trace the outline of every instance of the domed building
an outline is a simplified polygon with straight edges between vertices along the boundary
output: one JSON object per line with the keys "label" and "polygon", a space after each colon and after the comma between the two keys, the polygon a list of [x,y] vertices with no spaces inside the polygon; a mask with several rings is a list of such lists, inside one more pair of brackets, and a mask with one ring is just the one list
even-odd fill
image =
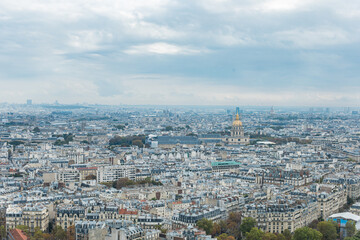
{"label": "domed building", "polygon": [[234,121],[233,122],[231,132],[231,136],[225,138],[225,142],[230,145],[246,145],[250,143],[250,141],[249,137],[244,135],[244,132],[243,125],[240,119],[239,109],[237,108],[236,116]]}

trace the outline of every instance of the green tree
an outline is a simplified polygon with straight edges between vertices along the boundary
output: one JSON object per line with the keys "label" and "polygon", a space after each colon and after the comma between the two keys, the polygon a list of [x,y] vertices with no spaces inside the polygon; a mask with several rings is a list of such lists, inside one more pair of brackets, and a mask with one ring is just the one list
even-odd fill
{"label": "green tree", "polygon": [[15,228],[22,230],[28,237],[30,233],[29,227],[24,225],[19,225]]}
{"label": "green tree", "polygon": [[53,230],[53,234],[55,239],[58,240],[65,240],[67,239],[67,235],[66,233],[61,226],[57,225]]}
{"label": "green tree", "polygon": [[7,234],[6,233],[6,229],[2,224],[0,227],[0,239],[1,239],[5,238]]}
{"label": "green tree", "polygon": [[226,230],[223,232],[227,231],[229,234],[229,235],[233,236],[237,239],[240,239],[241,237],[241,231],[240,227],[241,223],[241,213],[239,212],[230,212],[227,221],[227,230]]}
{"label": "green tree", "polygon": [[277,240],[278,238],[278,236],[273,233],[268,232],[264,234],[262,238],[262,240]]}
{"label": "green tree", "polygon": [[353,204],[354,204],[354,200],[348,196],[347,199],[347,205],[349,205],[349,206]]}
{"label": "green tree", "polygon": [[354,236],[350,237],[346,237],[345,240],[359,240],[360,238],[360,231],[358,231]]}
{"label": "green tree", "polygon": [[229,234],[224,233],[220,235],[217,237],[217,240],[234,240],[236,239],[232,236],[227,235]]}
{"label": "green tree", "polygon": [[33,236],[32,239],[36,240],[40,240],[44,238],[43,236],[43,232],[39,229],[41,228],[36,228]]}
{"label": "green tree", "polygon": [[212,236],[216,236],[221,234],[222,232],[221,233],[221,228],[219,224],[218,223],[214,223],[213,226],[211,233]]}
{"label": "green tree", "polygon": [[254,227],[248,232],[246,232],[246,240],[262,240],[263,236],[264,236],[264,232],[259,229],[255,227]]}
{"label": "green tree", "polygon": [[346,232],[346,236],[350,237],[354,236],[354,235],[356,231],[356,229],[355,222],[350,220],[349,222],[348,220],[345,226]]}
{"label": "green tree", "polygon": [[197,227],[201,228],[202,229],[206,232],[207,235],[211,234],[213,226],[213,222],[212,221],[205,218],[204,218],[200,220],[196,223]]}
{"label": "green tree", "polygon": [[317,229],[317,226],[319,222],[317,219],[314,220],[307,226],[313,229]]}
{"label": "green tree", "polygon": [[164,130],[167,131],[172,131],[173,129],[173,127],[171,126],[166,126]]}
{"label": "green tree", "polygon": [[303,227],[295,230],[292,240],[321,240],[323,236],[322,233],[314,229],[307,227]]}
{"label": "green tree", "polygon": [[125,129],[125,125],[117,125],[114,127],[120,130],[124,130]]}
{"label": "green tree", "polygon": [[324,240],[336,240],[337,238],[337,232],[335,222],[325,221],[321,221],[323,222],[319,222],[317,227],[318,231],[322,233],[323,237],[321,238]]}
{"label": "green tree", "polygon": [[137,139],[137,140],[132,141],[132,145],[139,146],[137,147],[142,148],[144,144],[143,143],[142,141]]}
{"label": "green tree", "polygon": [[285,238],[285,240],[291,240],[292,236],[291,232],[289,231],[291,230],[286,229],[283,231],[283,235]]}
{"label": "green tree", "polygon": [[38,133],[42,131],[38,128],[40,127],[35,127],[33,130],[34,133]]}
{"label": "green tree", "polygon": [[244,237],[245,235],[246,237],[246,233],[250,232],[256,225],[256,220],[250,217],[246,217],[248,218],[244,218],[240,226],[240,229]]}
{"label": "green tree", "polygon": [[43,239],[46,240],[52,240],[53,238],[53,236],[51,234],[47,233],[43,233]]}
{"label": "green tree", "polygon": [[134,185],[134,181],[131,180],[127,178],[122,178],[118,179],[118,180],[114,182],[113,187],[117,189],[122,189],[120,188],[126,187],[132,185]]}
{"label": "green tree", "polygon": [[227,230],[227,222],[223,220],[222,219],[219,223],[220,229],[221,229],[221,233],[225,233]]}
{"label": "green tree", "polygon": [[[277,234],[277,240],[286,240],[286,239],[284,235],[280,233],[281,234]],[[290,239],[291,239],[291,238],[290,237]]]}

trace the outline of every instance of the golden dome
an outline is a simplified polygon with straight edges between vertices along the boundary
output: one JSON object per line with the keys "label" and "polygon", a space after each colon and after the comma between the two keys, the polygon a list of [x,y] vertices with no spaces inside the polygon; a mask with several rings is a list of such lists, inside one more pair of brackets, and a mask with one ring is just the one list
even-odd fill
{"label": "golden dome", "polygon": [[237,112],[236,117],[236,118],[233,122],[232,126],[236,127],[237,126],[242,126],[242,123],[239,118],[239,114]]}

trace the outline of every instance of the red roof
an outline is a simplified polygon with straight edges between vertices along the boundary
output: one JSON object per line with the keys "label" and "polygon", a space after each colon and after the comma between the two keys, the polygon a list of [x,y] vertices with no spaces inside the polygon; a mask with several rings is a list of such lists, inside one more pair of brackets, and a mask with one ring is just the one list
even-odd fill
{"label": "red roof", "polygon": [[126,209],[120,209],[119,212],[119,214],[127,214],[132,215],[136,215],[139,213],[136,211],[130,211]]}
{"label": "red roof", "polygon": [[28,240],[29,238],[24,234],[22,230],[18,229],[13,229],[9,230],[9,231],[12,236],[14,240]]}

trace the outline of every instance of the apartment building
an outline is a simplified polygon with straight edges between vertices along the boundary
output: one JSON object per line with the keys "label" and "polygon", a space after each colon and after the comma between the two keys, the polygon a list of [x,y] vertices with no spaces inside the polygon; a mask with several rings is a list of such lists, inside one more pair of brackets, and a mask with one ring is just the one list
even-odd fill
{"label": "apartment building", "polygon": [[97,181],[100,182],[110,182],[115,181],[121,178],[128,178],[132,180],[136,179],[135,178],[135,166],[133,165],[115,165],[113,166],[103,166],[98,168],[97,175]]}
{"label": "apartment building", "polygon": [[320,188],[320,192],[317,196],[318,207],[320,211],[320,217],[324,219],[326,219],[331,215],[338,212],[340,208],[344,206],[346,204],[347,200],[347,195],[346,190],[343,186],[339,186],[329,185],[324,187]]}
{"label": "apartment building", "polygon": [[315,201],[301,202],[301,201],[294,203],[283,201],[277,203],[255,204],[247,204],[243,209],[243,217],[251,217],[255,219],[258,223],[258,227],[264,231],[268,232],[277,233],[282,233],[286,229],[293,232],[298,228],[304,227],[314,220],[318,219],[319,213],[317,208],[317,204]]}
{"label": "apartment building", "polygon": [[195,225],[197,221],[198,221],[204,218],[211,220],[214,222],[218,222],[226,218],[226,211],[223,209],[218,207],[202,205],[203,206],[196,206],[183,210],[178,214],[173,216],[172,220],[174,228],[192,225]]}
{"label": "apartment building", "polygon": [[56,225],[59,225],[65,230],[69,227],[76,224],[74,223],[77,221],[86,219],[85,218],[85,209],[81,207],[63,206],[57,210],[56,223]]}
{"label": "apartment building", "polygon": [[100,221],[99,222],[93,221],[77,221],[75,224],[76,240],[97,240],[104,239],[108,232],[107,228],[105,223]]}
{"label": "apartment building", "polygon": [[23,225],[28,226],[30,231],[31,232],[35,232],[35,229],[38,228],[42,231],[47,231],[49,226],[49,210],[46,206],[38,204],[39,205],[30,206],[26,206],[23,210],[22,215],[23,221]]}
{"label": "apartment building", "polygon": [[20,225],[24,225],[22,217],[22,213],[23,211],[21,207],[16,205],[9,205],[6,210],[6,226],[7,230],[16,228],[16,226]]}
{"label": "apartment building", "polygon": [[66,183],[75,182],[79,182],[80,180],[80,174],[79,170],[75,169],[62,169],[58,171],[57,176],[57,181],[59,182]]}
{"label": "apartment building", "polygon": [[24,225],[29,227],[30,232],[35,232],[35,228],[38,228],[43,231],[47,231],[49,224],[49,208],[44,205],[39,204],[31,206],[26,206],[22,208],[19,206],[8,206],[6,213],[6,223],[7,229],[11,229],[15,228],[20,225]]}
{"label": "apartment building", "polygon": [[97,174],[97,167],[80,167],[82,168],[77,168],[77,170],[78,170],[80,174],[80,178],[81,180],[85,180],[90,176],[95,176],[96,178]]}

